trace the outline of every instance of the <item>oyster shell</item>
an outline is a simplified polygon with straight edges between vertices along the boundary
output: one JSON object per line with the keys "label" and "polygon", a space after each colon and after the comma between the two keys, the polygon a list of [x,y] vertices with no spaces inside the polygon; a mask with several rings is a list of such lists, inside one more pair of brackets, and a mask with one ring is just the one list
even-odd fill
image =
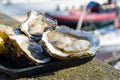
{"label": "oyster shell", "polygon": [[12,45],[14,49],[15,52],[16,50],[15,54],[17,51],[17,56],[25,55],[29,60],[33,62],[38,64],[42,63],[46,63],[46,62],[50,61],[50,58],[45,56],[43,53],[43,50],[41,45],[36,43],[37,42],[29,42],[29,41],[28,37],[27,37],[23,35],[13,35],[15,36],[10,36],[10,38],[9,36],[10,42],[12,42],[11,46]]}
{"label": "oyster shell", "polygon": [[[41,44],[37,44],[36,42],[31,42],[31,41],[29,41],[29,38],[27,36],[20,34],[19,35],[15,34],[14,29],[8,26],[5,26],[5,25],[0,25],[0,36],[4,41],[5,44],[4,45],[5,46],[6,52],[5,52],[6,54],[3,54],[9,58],[10,58],[17,62],[20,63],[21,61],[25,63],[28,62],[27,60],[27,58],[29,61],[31,61],[31,62],[29,62],[30,63],[32,62],[32,63],[41,64],[41,63],[46,63],[47,62],[50,61],[50,57],[48,57],[43,53],[43,50]],[[26,62],[24,62],[25,59],[22,61],[24,55],[24,58],[26,58]],[[22,58],[22,59],[21,59]]]}
{"label": "oyster shell", "polygon": [[41,38],[42,34],[45,30],[51,26],[55,26],[57,23],[57,22],[49,18],[43,14],[42,13],[38,15],[37,16],[37,12],[33,11],[29,11],[31,12],[28,12],[28,17],[25,22],[21,24],[21,31],[23,31],[26,35],[30,37],[31,38],[40,40],[39,39]]}
{"label": "oyster shell", "polygon": [[61,27],[56,27],[56,29],[52,31],[50,30],[47,31],[43,33],[42,40],[44,44],[44,47],[49,54],[53,57],[60,59],[68,59],[84,56],[91,56],[95,55],[95,54],[99,47],[99,40],[98,36],[94,33],[93,32],[77,31],[64,26],[59,26]]}

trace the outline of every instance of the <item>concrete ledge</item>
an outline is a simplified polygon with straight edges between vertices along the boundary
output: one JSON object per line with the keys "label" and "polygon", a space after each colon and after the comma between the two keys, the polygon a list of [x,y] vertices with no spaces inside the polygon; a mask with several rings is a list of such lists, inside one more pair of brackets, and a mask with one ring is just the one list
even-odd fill
{"label": "concrete ledge", "polygon": [[95,58],[94,59],[87,63],[79,66],[69,68],[61,70],[54,72],[49,73],[47,74],[32,78],[23,78],[19,80],[120,80],[120,73],[119,71],[115,69],[111,66]]}

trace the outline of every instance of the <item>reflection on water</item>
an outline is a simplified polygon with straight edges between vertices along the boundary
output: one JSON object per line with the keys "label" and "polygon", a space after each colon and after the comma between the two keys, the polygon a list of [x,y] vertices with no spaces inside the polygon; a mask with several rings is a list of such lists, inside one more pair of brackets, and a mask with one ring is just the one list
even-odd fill
{"label": "reflection on water", "polygon": [[120,30],[114,26],[112,25],[108,26],[105,26],[105,27],[95,31],[98,32],[100,36],[101,46],[100,50],[99,51],[97,57],[96,55],[97,58],[102,60],[108,63],[111,63],[109,64],[120,70],[120,61],[119,63],[120,59]]}

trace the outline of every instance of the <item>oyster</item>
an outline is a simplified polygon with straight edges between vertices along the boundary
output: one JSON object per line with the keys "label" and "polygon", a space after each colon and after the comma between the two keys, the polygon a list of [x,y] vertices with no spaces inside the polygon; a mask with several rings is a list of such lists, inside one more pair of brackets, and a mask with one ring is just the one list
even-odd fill
{"label": "oyster", "polygon": [[45,30],[51,26],[55,26],[57,23],[57,22],[53,20],[41,13],[42,14],[37,15],[37,12],[33,11],[29,11],[31,12],[28,12],[28,17],[25,22],[21,24],[21,31],[22,31],[29,37],[34,39],[38,39],[39,40],[41,38],[42,34]]}
{"label": "oyster", "polygon": [[[22,34],[15,34],[14,29],[8,26],[2,25],[0,25],[0,36],[3,40],[5,44],[4,44],[6,51],[4,55],[8,57],[9,58],[10,58],[19,63],[21,62],[22,64],[23,62],[26,63],[30,61],[31,64],[31,62],[34,63],[39,64],[48,62],[49,60],[50,62],[50,57],[47,57],[43,52],[42,45],[40,44],[35,43],[37,42],[32,42],[28,40],[30,39],[26,36]],[[26,62],[23,61],[25,60]]]}
{"label": "oyster", "polygon": [[92,56],[96,54],[94,53],[98,50],[99,46],[99,40],[98,36],[94,33],[93,32],[77,31],[64,26],[59,26],[61,27],[56,27],[56,29],[51,31],[52,30],[49,30],[43,33],[42,39],[44,47],[49,54],[53,57],[60,59],[69,59],[78,57],[87,56]]}

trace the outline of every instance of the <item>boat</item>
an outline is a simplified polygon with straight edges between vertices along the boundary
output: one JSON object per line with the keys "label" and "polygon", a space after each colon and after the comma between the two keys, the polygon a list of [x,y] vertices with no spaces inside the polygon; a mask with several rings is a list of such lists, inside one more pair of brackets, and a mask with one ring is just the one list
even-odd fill
{"label": "boat", "polygon": [[94,24],[95,28],[97,25],[97,28],[108,25],[108,24],[112,24],[114,21],[117,15],[116,10],[117,8],[113,6],[112,8],[110,5],[110,8],[108,8],[104,5],[101,5],[95,2],[90,2],[87,6],[87,7],[85,12],[79,9],[77,10],[73,10],[59,11],[59,10],[57,11],[49,12],[46,14],[53,18],[58,20],[59,25],[60,24],[63,24],[71,27],[75,29],[77,25],[79,20],[83,15],[84,13],[83,25],[81,26],[86,26],[87,24],[87,26],[92,24],[92,27]]}
{"label": "boat", "polygon": [[[97,27],[102,26],[109,25],[107,24],[112,24],[113,23],[115,18],[116,18],[116,13],[115,12],[105,13],[87,13],[86,11],[85,16],[83,22],[83,26],[88,25],[92,23],[96,25]],[[57,20],[59,24],[63,24],[71,27],[75,29],[79,19],[81,15],[81,12],[77,11],[73,12],[75,11],[71,11],[69,12],[54,12],[46,14],[53,18],[56,19],[57,19]]]}

